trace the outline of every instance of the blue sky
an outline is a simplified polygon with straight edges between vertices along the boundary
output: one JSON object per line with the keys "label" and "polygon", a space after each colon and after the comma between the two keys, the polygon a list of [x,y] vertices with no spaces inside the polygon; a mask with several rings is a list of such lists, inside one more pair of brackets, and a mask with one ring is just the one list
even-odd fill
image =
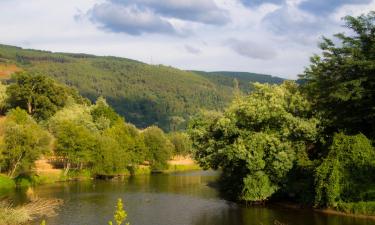
{"label": "blue sky", "polygon": [[0,43],[45,50],[69,52],[78,52],[126,57],[142,61],[147,63],[168,65],[183,69],[190,69],[212,71],[219,70],[246,71],[271,74],[293,79],[297,77],[309,63],[309,56],[319,52],[317,44],[321,37],[344,31],[341,18],[346,15],[359,15],[375,8],[375,0],[67,0],[63,1],[47,0],[0,0],[0,26],[2,30],[0,37]]}

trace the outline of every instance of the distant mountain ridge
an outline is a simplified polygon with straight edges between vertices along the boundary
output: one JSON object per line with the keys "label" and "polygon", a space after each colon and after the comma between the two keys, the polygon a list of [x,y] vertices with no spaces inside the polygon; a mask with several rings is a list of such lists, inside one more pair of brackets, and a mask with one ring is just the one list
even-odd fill
{"label": "distant mountain ridge", "polygon": [[[240,72],[218,72],[186,71],[162,65],[151,65],[134,60],[124,58],[108,56],[97,56],[88,54],[56,53],[46,51],[25,49],[7,45],[0,45],[0,75],[0,79],[7,79],[14,72],[21,70],[44,74],[70,86],[77,88],[80,93],[93,101],[100,96],[105,97],[111,106],[128,121],[141,128],[151,125],[157,125],[167,131],[175,128],[184,127],[192,114],[197,113],[200,109],[221,110],[231,101],[234,89],[233,80],[237,78],[241,91],[250,92],[249,82],[274,83],[281,83],[284,79],[268,75]],[[3,74],[1,68],[5,68]]]}
{"label": "distant mountain ridge", "polygon": [[234,88],[233,87],[233,79],[237,79],[239,86],[239,87],[242,91],[247,93],[251,91],[251,87],[250,83],[255,82],[264,83],[279,84],[286,80],[285,79],[271,75],[255,73],[247,72],[224,71],[204,72],[206,71],[191,71],[197,73],[207,78],[213,82],[219,85],[221,85]]}

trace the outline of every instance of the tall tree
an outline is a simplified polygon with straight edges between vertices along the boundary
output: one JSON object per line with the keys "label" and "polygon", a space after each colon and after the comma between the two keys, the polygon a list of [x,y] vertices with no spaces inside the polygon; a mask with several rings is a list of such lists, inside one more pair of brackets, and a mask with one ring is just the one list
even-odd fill
{"label": "tall tree", "polygon": [[320,46],[322,53],[311,58],[312,64],[301,77],[303,81],[303,87],[314,107],[321,113],[326,130],[329,135],[340,130],[354,134],[361,132],[373,139],[375,138],[375,73],[375,11],[368,14],[357,17],[349,16],[345,17],[346,27],[350,29],[350,36],[343,33],[335,34],[336,42],[324,37]]}
{"label": "tall tree", "polygon": [[67,95],[66,90],[63,86],[57,84],[51,79],[41,75],[31,75],[23,72],[15,74],[12,78],[13,83],[9,85],[7,89],[8,103],[11,108],[19,107],[26,110],[30,115],[39,120],[48,118],[52,116],[58,109],[62,108],[65,104],[67,99]]}

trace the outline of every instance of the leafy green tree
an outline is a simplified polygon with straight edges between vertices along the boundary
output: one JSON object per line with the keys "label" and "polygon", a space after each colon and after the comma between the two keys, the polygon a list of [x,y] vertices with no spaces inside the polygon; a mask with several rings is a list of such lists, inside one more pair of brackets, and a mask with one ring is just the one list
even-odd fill
{"label": "leafy green tree", "polygon": [[123,120],[118,120],[113,126],[103,131],[98,139],[99,141],[99,146],[95,151],[94,170],[96,174],[105,175],[109,175],[121,173],[125,171],[127,167],[132,165],[132,163],[138,161],[133,158],[135,153],[135,139],[131,135],[126,125]]}
{"label": "leafy green tree", "polygon": [[32,75],[25,73],[16,73],[12,78],[13,83],[8,86],[6,93],[8,97],[7,100],[10,108],[19,107],[26,110],[30,115],[39,120],[48,118],[52,116],[56,111],[64,106],[67,99],[66,88],[56,83],[51,79],[41,75]]}
{"label": "leafy green tree", "polygon": [[65,176],[74,165],[76,169],[82,169],[86,165],[92,161],[92,155],[95,150],[97,146],[97,135],[93,132],[86,128],[85,126],[76,124],[71,121],[66,120],[59,123],[54,126],[52,131],[56,139],[56,148],[55,152],[57,156],[64,158],[64,166],[65,172]]}
{"label": "leafy green tree", "polygon": [[352,136],[348,136],[341,133],[335,135],[327,156],[316,170],[315,179],[315,187],[316,191],[315,204],[319,206],[336,206],[338,202],[343,201],[347,202],[370,201],[375,199],[373,192],[373,185],[375,181],[373,175],[375,171],[375,150],[371,144],[371,141],[362,134]]}
{"label": "leafy green tree", "polygon": [[96,102],[96,104],[92,107],[91,114],[95,123],[97,124],[98,128],[98,129],[103,130],[113,125],[116,121],[120,120],[121,117],[108,105],[106,101],[103,97],[99,97]]}
{"label": "leafy green tree", "polygon": [[254,83],[254,92],[247,96],[237,98],[223,115],[216,113],[204,113],[192,120],[189,126],[189,133],[193,142],[193,146],[196,150],[194,154],[196,159],[203,168],[222,168],[223,172],[222,183],[227,192],[241,200],[250,201],[265,201],[282,186],[287,176],[295,164],[296,155],[307,150],[305,143],[314,142],[316,137],[318,120],[311,118],[311,108],[309,103],[298,90],[298,86],[292,82],[284,82],[282,86]]}
{"label": "leafy green tree", "polygon": [[8,174],[12,178],[21,173],[29,172],[35,161],[44,153],[50,150],[51,136],[48,132],[42,129],[27,113],[27,112],[19,108],[17,108],[9,111],[4,127],[4,139],[1,153],[3,154],[2,160]]}
{"label": "leafy green tree", "polygon": [[177,131],[180,125],[181,124],[185,122],[185,119],[183,117],[177,116],[172,116],[172,118],[171,116],[169,120],[170,126],[170,131]]}
{"label": "leafy green tree", "polygon": [[351,134],[356,134],[360,132],[373,139],[375,138],[375,109],[374,105],[375,99],[375,36],[375,12],[373,11],[366,15],[355,17],[349,16],[345,17],[346,27],[350,29],[350,35],[340,33],[335,35],[336,40],[334,41],[324,37],[321,45],[322,53],[311,58],[311,65],[301,77],[303,87],[314,107],[321,114],[326,133],[329,135],[341,130]]}
{"label": "leafy green tree", "polygon": [[167,138],[163,131],[159,128],[154,126],[150,126],[152,127],[149,127],[143,131],[144,140],[145,144],[148,149],[149,152],[147,157],[146,157],[149,161],[151,165],[152,169],[157,170],[166,169],[168,165],[167,162],[171,157],[173,149],[173,145],[172,144]]}
{"label": "leafy green tree", "polygon": [[56,126],[67,121],[84,127],[93,132],[98,132],[97,125],[93,120],[91,113],[91,107],[87,105],[78,104],[74,102],[70,102],[68,101],[67,105],[63,108],[56,112],[55,115],[50,118],[47,122],[49,129],[53,131],[57,129]]}
{"label": "leafy green tree", "polygon": [[167,135],[174,147],[174,155],[180,155],[184,156],[189,155],[192,151],[192,145],[191,141],[189,137],[186,133],[180,132],[174,132]]}

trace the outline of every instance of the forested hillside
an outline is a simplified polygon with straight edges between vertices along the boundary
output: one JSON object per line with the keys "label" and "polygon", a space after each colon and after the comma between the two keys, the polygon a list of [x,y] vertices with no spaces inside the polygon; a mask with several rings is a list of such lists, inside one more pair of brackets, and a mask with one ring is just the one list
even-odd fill
{"label": "forested hillside", "polygon": [[269,75],[253,73],[245,72],[240,72],[220,71],[212,72],[196,71],[192,71],[205,77],[217,85],[225,87],[231,89],[234,87],[234,79],[236,79],[238,83],[238,86],[242,92],[248,93],[252,90],[252,86],[248,84],[250,83],[258,82],[260,83],[281,84],[285,79],[279,78],[281,77],[276,77]]}
{"label": "forested hillside", "polygon": [[237,77],[241,89],[247,92],[251,81],[278,83],[283,79],[269,76],[243,73],[231,73],[227,72],[209,73],[184,71],[161,65],[150,65],[129,59],[114,57],[102,57],[85,54],[53,53],[45,51],[29,50],[0,44],[0,63],[4,70],[0,77],[7,79],[13,71],[25,70],[29,72],[51,76],[57,80],[75,88],[84,96],[92,101],[101,96],[105,97],[110,105],[130,122],[141,128],[151,125],[157,125],[165,130],[174,130],[185,126],[188,119],[201,108],[213,110],[220,110],[230,102],[233,94],[233,79]]}

